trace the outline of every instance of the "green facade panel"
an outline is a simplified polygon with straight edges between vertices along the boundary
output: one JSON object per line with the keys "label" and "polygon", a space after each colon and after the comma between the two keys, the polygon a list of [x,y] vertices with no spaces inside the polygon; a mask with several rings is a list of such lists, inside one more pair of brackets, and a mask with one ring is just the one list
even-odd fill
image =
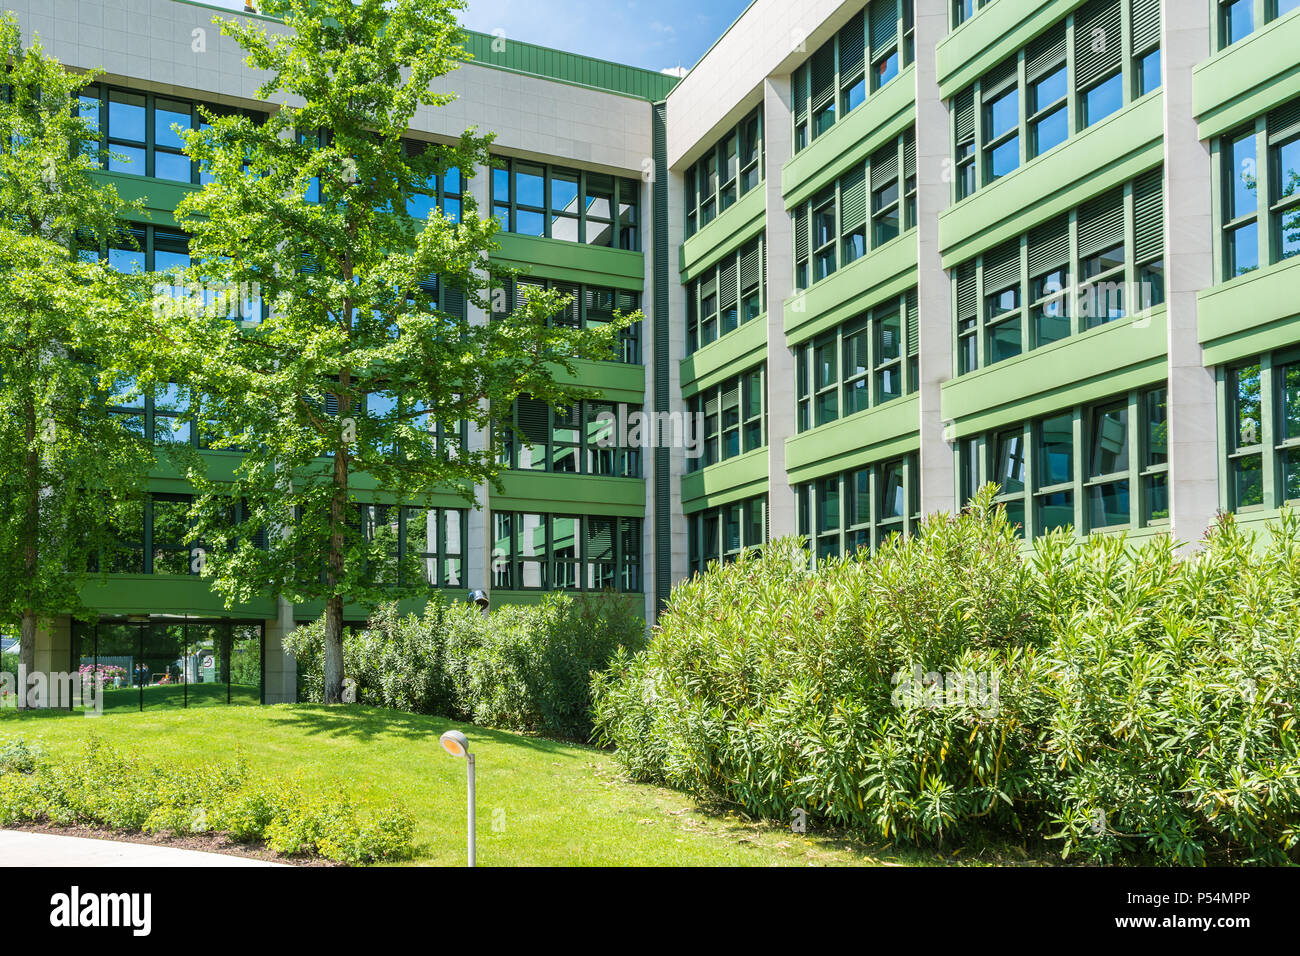
{"label": "green facade panel", "polygon": [[767,345],[766,332],[766,312],[695,351],[680,362],[681,393],[683,398],[688,398],[728,377],[741,372],[764,359]]}
{"label": "green facade panel", "polygon": [[949,98],[974,81],[983,73],[1013,54],[1049,26],[1057,22],[1087,0],[998,0],[989,4],[938,43],[936,49],[937,76],[942,98]]}
{"label": "green facade panel", "polygon": [[1205,365],[1216,365],[1263,352],[1300,340],[1300,258],[1292,258],[1207,289],[1198,295],[1198,336],[1204,347]]}
{"label": "green facade panel", "polygon": [[567,241],[502,232],[497,235],[499,250],[492,257],[496,262],[553,279],[601,285],[639,291],[644,287],[645,253],[618,249],[585,245]]}
{"label": "green facade panel", "polygon": [[505,471],[500,474],[502,491],[492,491],[490,497],[491,507],[498,510],[531,511],[568,514],[578,510],[585,514],[637,517],[645,514],[645,487],[643,478],[598,477],[562,474],[533,474],[517,471]]}
{"label": "green facade panel", "polygon": [[683,511],[688,514],[707,508],[729,503],[762,493],[768,489],[768,455],[766,447],[755,450],[682,476],[681,481],[681,494]]}
{"label": "green facade panel", "polygon": [[809,430],[786,440],[786,464],[790,482],[794,484],[917,449],[920,410],[919,397],[914,394],[842,418],[832,423]]}
{"label": "green facade panel", "polygon": [[794,345],[861,313],[867,309],[916,285],[917,251],[916,233],[909,230],[804,290],[796,293],[785,301],[783,325],[788,345]]}
{"label": "green facade panel", "polygon": [[1300,10],[1296,10],[1231,45],[1197,66],[1193,73],[1193,104],[1200,138],[1209,139],[1300,94]]}
{"label": "green facade panel", "polygon": [[740,246],[749,241],[763,229],[765,213],[765,193],[762,181],[747,192],[732,206],[683,242],[679,251],[680,280],[684,283],[696,277],[699,272],[729,253],[734,253]]}

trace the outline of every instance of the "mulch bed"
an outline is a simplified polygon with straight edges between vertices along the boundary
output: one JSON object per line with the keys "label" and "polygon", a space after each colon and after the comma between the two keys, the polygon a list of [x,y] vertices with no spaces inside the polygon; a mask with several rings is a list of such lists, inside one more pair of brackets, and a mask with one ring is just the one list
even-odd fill
{"label": "mulch bed", "polygon": [[344,865],[318,857],[290,857],[277,855],[263,844],[235,842],[224,834],[199,834],[191,835],[151,834],[100,829],[80,825],[60,826],[49,824],[24,823],[12,825],[6,829],[39,833],[159,846],[236,856],[297,866],[339,866]]}

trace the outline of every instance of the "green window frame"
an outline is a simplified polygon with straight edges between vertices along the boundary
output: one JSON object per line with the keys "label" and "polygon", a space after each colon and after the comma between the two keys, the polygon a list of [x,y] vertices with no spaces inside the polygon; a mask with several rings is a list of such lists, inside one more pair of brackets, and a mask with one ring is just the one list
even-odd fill
{"label": "green window frame", "polygon": [[762,107],[757,107],[728,131],[685,171],[684,179],[686,238],[692,236],[762,182],[764,177],[764,154],[762,128]]}
{"label": "green window frame", "polygon": [[642,592],[642,519],[602,515],[557,514],[492,510],[490,518],[492,533],[492,580],[494,588],[510,591],[544,591],[549,590]]}
{"label": "green window frame", "polygon": [[1300,505],[1300,347],[1293,346],[1218,368],[1217,373],[1219,390],[1222,508],[1237,513],[1276,511],[1284,505]]}
{"label": "green window frame", "polygon": [[1163,168],[1158,167],[1037,226],[1022,236],[1006,241],[955,267],[951,274],[954,309],[955,375],[960,376],[1035,349],[1046,347],[1081,332],[1161,305],[1164,300],[1164,251]]}
{"label": "green window frame", "polygon": [[794,278],[796,290],[803,290],[915,228],[917,184],[915,130],[909,129],[894,140],[871,154],[865,163],[856,164],[793,210]]}
{"label": "green window frame", "polygon": [[764,314],[766,306],[766,259],[765,232],[759,234],[698,273],[685,284],[687,305],[686,316],[686,352],[691,354]]}
{"label": "green window frame", "polygon": [[[1065,14],[1036,38],[954,95],[949,101],[953,174],[952,202],[959,202],[1136,100],[1160,85],[1160,0],[1092,0]],[[957,0],[953,6],[954,29],[964,19],[969,5]]]}
{"label": "green window frame", "polygon": [[606,477],[641,478],[641,448],[623,446],[618,431],[621,409],[629,416],[642,412],[641,406],[620,406],[607,401],[581,400],[568,407],[555,408],[525,393],[517,398],[507,419],[501,422],[498,463],[511,470]]}
{"label": "green window frame", "polygon": [[792,73],[793,150],[797,154],[894,79],[913,62],[915,53],[913,0],[870,0],[836,34],[821,45]]}
{"label": "green window frame", "polygon": [[1211,146],[1217,160],[1211,168],[1215,182],[1214,201],[1217,282],[1225,282],[1300,254],[1300,98],[1295,98],[1216,139]]}
{"label": "green window frame", "polygon": [[918,368],[919,346],[919,309],[916,289],[885,300],[844,323],[794,345],[796,369],[796,428],[800,433],[914,393],[919,386]]}
{"label": "green window frame", "polygon": [[642,181],[603,173],[497,156],[490,180],[492,213],[505,232],[640,252],[640,210]]}
{"label": "green window frame", "polygon": [[893,535],[912,537],[919,530],[919,467],[916,453],[908,453],[802,483],[795,488],[798,533],[807,540],[815,564],[864,551],[872,552]]}
{"label": "green window frame", "polygon": [[691,435],[702,451],[698,457],[687,459],[687,471],[693,472],[767,446],[767,392],[766,363],[764,362],[691,395],[686,401]]}
{"label": "green window frame", "polygon": [[1009,522],[1019,526],[1019,534],[1027,540],[1068,525],[1078,534],[1166,526],[1169,519],[1168,484],[1167,390],[1163,383],[1122,393],[1090,404],[1064,408],[1043,416],[959,439],[955,449],[959,494],[966,503],[980,486],[990,482],[999,486],[994,500],[1005,507]]}
{"label": "green window frame", "polygon": [[762,549],[768,540],[767,495],[763,494],[692,513],[687,515],[689,571],[691,575],[704,573],[712,563],[730,563],[738,559],[743,552],[756,553]]}

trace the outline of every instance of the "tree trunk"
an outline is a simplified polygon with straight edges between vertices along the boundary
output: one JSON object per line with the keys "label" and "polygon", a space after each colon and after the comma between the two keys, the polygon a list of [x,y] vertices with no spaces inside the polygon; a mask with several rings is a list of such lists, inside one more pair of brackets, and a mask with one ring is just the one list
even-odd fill
{"label": "tree trunk", "polygon": [[342,635],[343,629],[343,600],[341,596],[331,594],[326,603],[324,647],[324,703],[329,704],[339,703],[342,699],[343,663]]}
{"label": "tree trunk", "polygon": [[[29,679],[35,670],[35,647],[37,627],[38,622],[35,613],[29,609],[24,612],[21,622],[20,639],[20,673]],[[21,682],[16,689],[17,706],[24,709],[27,705],[27,686]]]}

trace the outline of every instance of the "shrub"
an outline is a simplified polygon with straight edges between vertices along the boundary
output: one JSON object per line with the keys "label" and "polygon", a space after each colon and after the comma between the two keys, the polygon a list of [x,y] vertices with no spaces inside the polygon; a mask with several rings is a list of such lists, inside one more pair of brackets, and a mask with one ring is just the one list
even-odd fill
{"label": "shrub", "polygon": [[800,810],[815,824],[862,829],[883,838],[935,844],[980,834],[1037,833],[1060,842],[1064,852],[1106,861],[1122,854],[1145,854],[1167,862],[1200,863],[1212,858],[1284,862],[1300,842],[1300,764],[1294,720],[1300,690],[1300,521],[1284,514],[1266,547],[1225,519],[1194,558],[1182,561],[1164,538],[1133,547],[1118,536],[1093,536],[1077,544],[1065,530],[1038,541],[1028,555],[987,490],[964,515],[929,518],[915,538],[889,540],[875,552],[825,563],[810,572],[806,552],[791,540],[699,575],[676,588],[645,652],[622,655],[593,681],[597,733],[634,777],[686,789],[701,799],[736,805],[750,814],[788,822]]}
{"label": "shrub", "polygon": [[[438,714],[478,724],[585,741],[591,736],[591,674],[608,666],[620,647],[635,650],[645,645],[645,624],[626,599],[610,594],[548,594],[538,606],[504,606],[485,616],[471,606],[435,597],[421,615],[399,615],[395,604],[378,608],[364,631],[348,635],[344,643],[344,672],[357,682],[358,702],[425,714]],[[317,622],[291,633],[285,644],[298,661],[305,700],[323,700],[322,655],[323,623]]]}
{"label": "shrub", "polygon": [[[190,834],[224,832],[238,842],[264,841],[271,850],[284,855],[317,855],[350,865],[408,858],[413,850],[414,822],[408,813],[393,807],[369,808],[342,791],[324,797],[309,795],[295,784],[252,777],[243,762],[201,764],[189,767],[155,766],[91,738],[80,756],[0,764],[0,826],[36,822],[103,827],[130,832]],[[31,752],[21,740],[9,744],[0,753]]]}

